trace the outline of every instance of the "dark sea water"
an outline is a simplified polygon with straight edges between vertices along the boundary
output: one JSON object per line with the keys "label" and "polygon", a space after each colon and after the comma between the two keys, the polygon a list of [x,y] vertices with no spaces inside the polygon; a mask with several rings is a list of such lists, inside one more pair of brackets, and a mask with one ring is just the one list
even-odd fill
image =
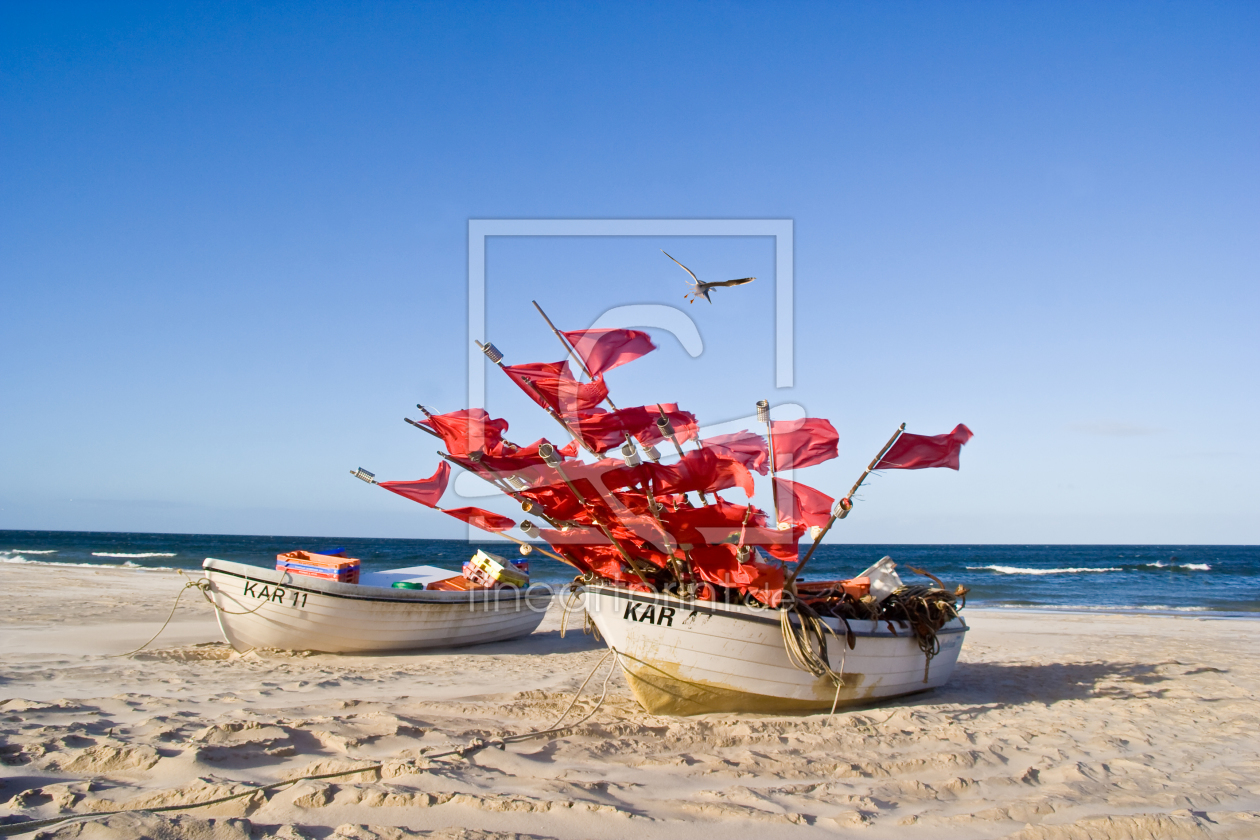
{"label": "dark sea water", "polygon": [[[922,567],[952,586],[960,582],[970,588],[968,603],[974,606],[1051,609],[1095,609],[1247,614],[1260,618],[1260,546],[983,545],[823,545],[816,553],[803,577],[814,580],[852,577],[887,554],[897,561],[904,579],[915,578],[905,567]],[[348,555],[362,559],[366,571],[426,564],[456,570],[480,547],[504,556],[518,557],[516,545],[500,542],[475,543],[453,540],[434,540],[27,531],[0,531],[0,563],[60,564],[127,567],[198,569],[206,556],[273,567],[276,554],[296,549],[323,551],[344,546]],[[532,579],[539,582],[562,583],[574,577],[571,568],[533,552],[530,556]]]}

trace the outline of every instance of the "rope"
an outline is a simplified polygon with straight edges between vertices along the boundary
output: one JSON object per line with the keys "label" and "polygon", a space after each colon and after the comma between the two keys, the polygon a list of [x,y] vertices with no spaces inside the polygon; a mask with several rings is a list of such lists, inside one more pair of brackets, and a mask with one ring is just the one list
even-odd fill
{"label": "rope", "polygon": [[[139,647],[127,653],[113,655],[109,658],[124,658],[129,657],[145,649],[157,639],[169,624],[173,617],[180,601],[185,591],[190,588],[199,588],[199,581],[188,581],[178,592],[174,603],[169,614],[157,632],[147,641]],[[181,576],[184,572],[180,570]]]}
{"label": "rope", "polygon": [[560,635],[563,639],[566,634],[569,615],[576,604],[580,604],[581,599],[574,590],[570,589],[562,605],[562,614],[560,628]]}
{"label": "rope", "polygon": [[[843,674],[845,651],[842,643],[841,669],[839,673],[830,667],[827,648],[826,633],[830,633],[840,639],[812,608],[797,600],[791,607],[780,609],[780,621],[785,650],[790,664],[817,677],[831,680],[836,688],[830,713],[834,715],[843,683]],[[797,616],[800,630],[790,621],[793,611]],[[813,651],[816,640],[818,652]]]}
{"label": "rope", "polygon": [[[502,749],[508,744],[545,736],[573,728],[587,721],[597,713],[606,699],[609,683],[622,654],[610,647],[609,651],[599,660],[587,676],[564,711],[550,728],[487,740],[474,739],[462,746],[442,752],[421,756],[426,761],[453,756],[465,757],[490,746]],[[222,803],[289,786],[302,781],[314,781],[335,778],[383,769],[384,761],[368,765],[329,773],[308,775],[250,788],[244,791],[198,803],[100,812],[30,821],[0,826],[0,837],[14,836],[50,826],[84,822],[122,814],[143,812],[154,813],[188,810]],[[590,681],[611,655],[615,664],[604,678],[600,696],[591,711],[578,720],[565,726],[560,725],[579,700]],[[416,759],[404,761],[402,765],[418,772],[424,769],[416,766]]]}
{"label": "rope", "polygon": [[[217,611],[230,615],[251,615],[270,602],[262,601],[251,610],[239,612],[231,611],[219,606],[209,594],[212,585],[208,578],[200,578],[196,580],[189,580],[178,592],[170,612],[157,633],[141,646],[127,653],[113,655],[109,658],[123,658],[130,657],[151,645],[164,631],[172,620],[184,592],[191,588],[199,590],[204,599]],[[183,569],[177,571],[182,577],[188,578]]]}

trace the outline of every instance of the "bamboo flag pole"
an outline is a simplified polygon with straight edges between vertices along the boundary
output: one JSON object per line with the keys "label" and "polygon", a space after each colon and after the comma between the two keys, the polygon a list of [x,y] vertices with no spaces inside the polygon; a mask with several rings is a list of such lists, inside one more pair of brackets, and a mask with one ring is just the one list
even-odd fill
{"label": "bamboo flag pole", "polygon": [[[532,551],[536,550],[543,554],[553,558],[568,565],[575,566],[577,565],[553,552],[526,542],[507,533],[486,528],[474,525],[474,527],[481,527],[481,530],[500,536]],[[445,512],[445,508],[435,507],[436,510]]]}
{"label": "bamboo flag pole", "polygon": [[906,424],[902,423],[894,434],[871,462],[852,487],[848,495],[840,499],[826,525],[817,535],[806,555],[798,564],[785,581],[784,585],[785,589],[792,584],[801,571],[811,558],[815,550],[837,520],[845,518],[852,508],[852,498],[866,478],[875,468],[879,462],[904,431]]}
{"label": "bamboo flag pole", "polygon": [[552,445],[545,443],[540,445],[538,451],[546,464],[557,472],[568,487],[587,510],[593,521],[616,548],[622,557],[640,579],[647,585],[651,585],[645,573],[616,538],[598,515],[593,507],[576,487],[564,471],[561,465],[561,460]]}
{"label": "bamboo flag pole", "polygon": [[573,563],[557,554],[547,549],[526,542],[508,534],[500,532],[500,536],[512,541],[524,548],[541,553],[568,565],[576,567]]}
{"label": "bamboo flag pole", "polygon": [[[582,371],[589,379],[593,380],[593,376],[582,358],[577,354],[576,349],[568,340],[566,336],[557,328],[546,313],[536,301],[530,301],[565,348],[567,354],[576,362]],[[615,412],[617,408],[609,396],[605,396],[605,401]]]}
{"label": "bamboo flag pole", "polygon": [[[533,393],[537,395],[539,403],[549,415],[559,423],[570,437],[575,440],[594,457],[600,457],[583,443],[581,439],[561,416],[547,405],[541,393],[526,376],[522,378],[528,384]],[[511,378],[502,363],[502,353],[490,342],[483,343],[475,340],[475,342],[485,355]]]}
{"label": "bamboo flag pole", "polygon": [[[439,434],[420,423],[414,421],[409,418],[404,417],[405,422],[432,436],[442,438]],[[421,406],[417,405],[422,411],[424,410]]]}
{"label": "bamboo flag pole", "polygon": [[[531,302],[565,349],[567,353],[579,366],[588,379],[593,381],[594,378],[585,363],[569,340],[554,324],[539,304],[532,300]],[[604,400],[613,411],[618,410],[610,395],[606,394]],[[626,441],[632,451],[634,448],[633,439],[627,432]]]}
{"label": "bamboo flag pole", "polygon": [[[684,452],[676,436],[675,431],[664,409],[658,403],[657,408],[660,415],[656,420],[656,424],[661,435],[668,438],[674,446],[680,458],[684,458]],[[709,503],[706,494],[702,491],[696,491],[704,506],[708,506]]]}
{"label": "bamboo flag pole", "polygon": [[781,520],[777,502],[777,493],[775,488],[776,466],[773,432],[768,400],[763,399],[756,402],[756,407],[758,420],[766,424],[769,455],[769,466],[771,481],[772,499],[776,525],[777,530],[786,530]]}

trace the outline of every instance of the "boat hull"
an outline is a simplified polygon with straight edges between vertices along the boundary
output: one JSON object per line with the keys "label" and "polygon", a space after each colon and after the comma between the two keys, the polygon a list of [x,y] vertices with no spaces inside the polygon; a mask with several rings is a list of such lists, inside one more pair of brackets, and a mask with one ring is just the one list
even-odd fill
{"label": "boat hull", "polygon": [[269,648],[337,653],[371,653],[453,647],[510,639],[531,633],[539,625],[552,598],[549,591],[488,590],[472,592],[451,592],[396,589],[338,583],[227,561],[208,559],[202,566],[224,638],[238,651]]}
{"label": "boat hull", "polygon": [[967,627],[962,619],[954,619],[939,630],[940,653],[928,660],[906,624],[889,629],[886,622],[848,621],[856,639],[851,651],[844,642],[845,632],[837,619],[825,619],[840,637],[827,640],[830,667],[844,675],[842,687],[792,666],[785,650],[778,610],[715,602],[685,601],[671,595],[646,593],[596,584],[579,589],[584,608],[607,643],[621,654],[620,661],[633,693],[646,710],[656,714],[685,715],[718,712],[797,713],[868,704],[932,689],[946,683],[956,665]]}

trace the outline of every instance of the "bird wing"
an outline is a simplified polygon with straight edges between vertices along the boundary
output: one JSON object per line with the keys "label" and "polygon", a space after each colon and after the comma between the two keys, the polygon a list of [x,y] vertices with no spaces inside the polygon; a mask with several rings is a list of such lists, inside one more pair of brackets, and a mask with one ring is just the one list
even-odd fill
{"label": "bird wing", "polygon": [[679,262],[662,249],[662,253],[681,267],[691,276],[694,282],[694,285],[700,285],[700,282],[691,270]]}
{"label": "bird wing", "polygon": [[714,282],[705,284],[711,287],[730,287],[742,285],[749,283],[755,280],[755,277],[748,277],[746,278],[736,279],[725,281]]}

